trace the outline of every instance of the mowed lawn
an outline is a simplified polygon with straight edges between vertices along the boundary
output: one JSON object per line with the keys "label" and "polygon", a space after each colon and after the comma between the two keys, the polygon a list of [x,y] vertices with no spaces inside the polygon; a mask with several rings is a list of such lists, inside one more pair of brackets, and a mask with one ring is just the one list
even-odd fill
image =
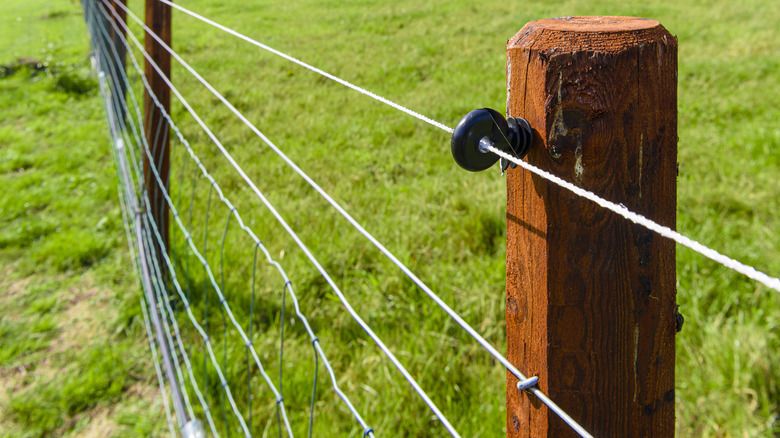
{"label": "mowed lawn", "polygon": [[[160,436],[169,431],[140,307],[140,288],[127,247],[104,111],[89,61],[89,43],[79,1],[7,0],[0,5],[0,392],[0,436]],[[505,108],[505,42],[530,20],[569,15],[628,15],[658,19],[679,41],[679,144],[678,231],[774,276],[780,274],[780,59],[779,10],[772,1],[724,2],[573,1],[528,3],[401,0],[386,4],[357,0],[326,4],[310,0],[292,2],[191,0],[180,4],[450,126],[475,107]],[[500,350],[504,352],[505,184],[496,169],[473,175],[458,169],[450,157],[447,134],[179,13],[174,13],[174,48],[353,215]],[[463,436],[502,436],[505,426],[505,372],[178,64],[174,64],[174,83],[331,274],[354,306],[420,382]],[[678,248],[678,302],[686,324],[677,337],[677,434],[684,437],[775,436],[780,394],[779,295],[684,248]],[[344,390],[378,436],[444,436],[425,406],[349,316],[316,271],[179,103],[174,101],[173,119],[243,218],[285,268]],[[171,193],[241,321],[254,309],[252,340],[274,381],[283,371],[285,399],[296,436],[306,436],[314,364],[310,341],[288,302],[282,303],[283,282],[272,268],[253,262],[254,248],[187,157],[180,142],[173,142]],[[174,226],[171,252],[198,319],[207,323],[237,402],[245,414],[252,397],[252,431],[258,436],[277,435],[274,399],[255,368],[247,366],[243,345],[224,320],[194,257],[188,257],[181,231]],[[362,431],[333,391],[320,362],[313,436],[362,436]],[[207,371],[210,384],[205,391],[221,435],[238,431],[185,314],[178,316],[198,380]],[[130,79],[140,99],[140,80],[129,62]],[[284,357],[279,361],[281,319],[285,322]],[[144,2],[129,0],[131,9],[142,16]],[[197,415],[204,414],[192,395]]]}

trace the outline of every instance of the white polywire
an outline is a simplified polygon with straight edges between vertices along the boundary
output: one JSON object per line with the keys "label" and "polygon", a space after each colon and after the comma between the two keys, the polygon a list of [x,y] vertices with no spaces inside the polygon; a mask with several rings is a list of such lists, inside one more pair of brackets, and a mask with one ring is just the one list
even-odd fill
{"label": "white polywire", "polygon": [[489,151],[535,174],[601,206],[623,217],[628,220],[689,248],[702,255],[750,278],[761,283],[774,290],[780,292],[780,279],[772,277],[754,268],[722,254],[667,227],[661,225],[639,214],[632,212],[623,206],[604,199],[593,193],[568,182],[548,172],[536,167],[493,146],[487,146]]}
{"label": "white polywire", "polygon": [[443,124],[428,117],[372,92],[331,74],[251,38],[232,29],[215,22],[195,12],[167,0],[157,0],[163,3],[202,21],[237,37],[256,46],[316,73],[321,75],[338,83],[414,117],[431,125],[448,132],[452,133],[453,129]]}
{"label": "white polywire", "polygon": [[[433,412],[448,432],[455,437],[461,437],[432,400],[386,345],[356,312],[334,281],[280,214],[234,160],[221,143],[176,88],[164,74],[148,53],[143,51],[144,55],[166,84],[177,97],[236,170],[287,232],[331,287],[351,316],[372,339],[379,348],[388,358]],[[181,62],[186,63],[134,14],[121,3],[116,4],[127,13],[127,15],[143,27],[145,31]],[[133,35],[128,34],[141,51],[142,47]],[[239,330],[240,333],[243,337],[243,331]],[[106,0],[102,0],[106,4]]]}

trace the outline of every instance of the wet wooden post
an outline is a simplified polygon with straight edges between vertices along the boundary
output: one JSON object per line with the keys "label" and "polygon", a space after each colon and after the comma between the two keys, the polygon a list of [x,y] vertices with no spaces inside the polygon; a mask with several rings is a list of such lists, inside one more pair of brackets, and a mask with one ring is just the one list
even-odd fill
{"label": "wet wooden post", "polygon": [[[144,101],[145,112],[144,116],[145,134],[153,161],[150,162],[149,156],[144,153],[144,176],[146,189],[152,216],[160,232],[165,248],[161,248],[153,238],[154,246],[160,268],[166,266],[161,253],[168,248],[169,210],[163,195],[163,189],[168,190],[170,160],[169,141],[169,124],[146,90]],[[171,43],[171,7],[157,0],[145,0],[145,24],[170,47]],[[170,114],[170,89],[149,61],[145,61],[145,75],[153,92],[168,114]],[[145,49],[167,78],[171,78],[171,57],[169,52],[146,32],[145,37]],[[152,170],[152,165],[157,170],[164,187],[159,185]]]}
{"label": "wet wooden post", "polygon": [[[529,376],[539,376],[539,387],[595,437],[674,437],[676,299],[675,244],[520,168],[509,171],[507,185],[507,293],[506,312],[509,359]],[[656,21],[622,17],[572,17],[531,22],[507,43],[508,115],[526,117],[534,131],[534,143],[526,161],[674,229],[676,220],[676,175],[677,113],[676,108],[677,40]],[[507,374],[507,437],[565,437],[577,435],[535,398],[516,389],[517,378]]]}

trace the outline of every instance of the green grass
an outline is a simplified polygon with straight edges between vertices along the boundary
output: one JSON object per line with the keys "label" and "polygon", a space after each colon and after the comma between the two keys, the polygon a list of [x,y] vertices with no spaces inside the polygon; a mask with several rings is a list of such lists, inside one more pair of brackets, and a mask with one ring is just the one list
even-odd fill
{"label": "green grass", "polygon": [[[0,64],[11,67],[24,56],[47,63],[41,71],[18,69],[0,80],[0,266],[0,436],[77,435],[102,422],[108,436],[158,435],[167,431],[140,312],[138,288],[126,246],[102,106],[87,62],[88,42],[78,3],[11,0],[0,6],[4,32],[0,33]],[[357,0],[327,4],[313,1],[239,4],[200,0],[187,6],[319,67],[452,126],[470,109],[505,106],[505,42],[526,22],[540,18],[571,15],[637,15],[660,20],[680,41],[678,230],[771,274],[780,274],[780,184],[780,108],[780,43],[776,29],[780,13],[768,0],[751,0],[736,8],[728,2],[566,1],[526,4],[398,1],[383,5]],[[174,47],[305,170],[500,350],[505,350],[503,304],[505,254],[504,183],[495,171],[468,175],[452,163],[446,134],[180,14],[174,14]],[[390,346],[464,436],[500,436],[505,425],[504,372],[429,301],[179,66],[173,65],[176,85],[330,272],[358,311]],[[678,248],[678,301],[687,323],[677,338],[677,430],[679,436],[773,436],[780,394],[779,301],[777,294],[685,249]],[[245,219],[284,266],[345,391],[380,436],[440,436],[431,415],[343,309],[309,263],[179,104],[172,111],[187,138]],[[206,278],[176,229],[173,240],[179,274],[200,321],[208,320],[219,361],[227,346],[226,374],[239,404],[246,408],[247,372],[243,348],[234,331],[223,340],[223,321],[212,290],[205,305]],[[228,210],[213,197],[205,236],[208,183],[183,162],[181,144],[173,144],[172,192],[187,224],[191,205],[194,238],[221,280],[220,251]],[[297,435],[305,436],[313,363],[311,346],[288,301],[285,308],[284,393]],[[270,268],[258,263],[253,341],[271,376],[277,376],[283,280]],[[239,322],[249,317],[253,245],[232,220],[225,238],[224,291]],[[361,432],[331,388],[324,370],[320,367],[314,436],[360,436]],[[274,400],[255,368],[250,368],[254,429],[259,435],[276,433]],[[195,376],[209,373],[207,393],[221,431],[223,416],[215,371],[207,365],[188,320],[178,319],[191,350]]]}

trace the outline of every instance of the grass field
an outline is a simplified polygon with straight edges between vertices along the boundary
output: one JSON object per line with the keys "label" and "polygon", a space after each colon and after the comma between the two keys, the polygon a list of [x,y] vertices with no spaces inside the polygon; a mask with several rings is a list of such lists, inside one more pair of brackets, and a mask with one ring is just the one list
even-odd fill
{"label": "grass field", "polygon": [[[89,65],[88,37],[78,1],[8,0],[0,5],[0,121],[0,437],[161,435],[168,432],[139,306],[139,289],[125,241],[104,112]],[[748,0],[736,8],[731,2],[571,1],[517,3],[401,0],[385,4],[356,0],[327,4],[311,0],[230,4],[213,0],[194,0],[181,4],[452,127],[471,108],[505,106],[505,42],[529,20],[566,15],[634,15],[660,20],[680,41],[678,231],[771,274],[780,274],[780,107],[776,104],[780,91],[780,10],[767,0]],[[174,13],[174,47],[276,143],[491,342],[504,351],[505,188],[496,170],[468,175],[452,163],[448,135],[185,16]],[[329,271],[358,311],[390,346],[464,436],[502,436],[505,424],[504,372],[252,134],[179,66],[174,64],[174,82]],[[687,322],[677,338],[677,432],[682,437],[775,436],[780,405],[780,299],[777,294],[683,248],[678,248],[678,302]],[[303,308],[334,365],[341,386],[379,436],[443,436],[429,412],[342,308],[313,268],[178,103],[172,115],[208,169],[293,280]],[[182,212],[192,211],[192,233],[213,267],[223,265],[224,291],[240,321],[248,320],[254,247],[217,200],[175,143],[172,191]],[[239,401],[247,398],[245,351],[235,334],[223,339],[223,320],[213,299],[206,317],[205,277],[186,254],[182,233],[176,232],[172,247],[199,319],[208,320],[220,356],[225,348],[229,382]],[[297,435],[305,436],[313,361],[309,340],[287,302],[283,364],[285,397]],[[253,342],[272,376],[278,375],[282,281],[271,269],[258,264]],[[325,372],[320,369],[314,436],[361,436],[361,431],[332,391]],[[255,371],[250,372],[254,429],[258,436],[276,435],[275,402]],[[196,376],[210,370],[208,392],[220,430],[224,425],[219,389],[201,350],[192,349]],[[19,68],[17,58],[32,58],[47,65]],[[195,345],[194,331],[184,328],[183,336]],[[131,9],[141,14],[142,2],[130,0]]]}

